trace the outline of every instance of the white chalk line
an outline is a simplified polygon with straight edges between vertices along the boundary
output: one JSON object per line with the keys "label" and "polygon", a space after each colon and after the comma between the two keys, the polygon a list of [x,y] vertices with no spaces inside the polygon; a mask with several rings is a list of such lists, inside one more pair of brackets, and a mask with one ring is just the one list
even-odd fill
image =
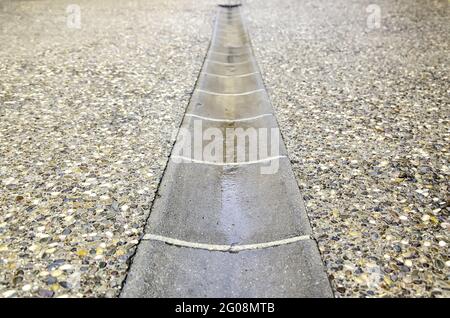
{"label": "white chalk line", "polygon": [[207,94],[221,96],[240,96],[249,95],[258,92],[265,91],[265,89],[259,89],[245,92],[239,93],[222,93],[209,91],[201,89],[196,89],[197,92],[205,93]]}
{"label": "white chalk line", "polygon": [[248,165],[261,163],[275,160],[284,158],[288,158],[286,156],[282,155],[272,157],[268,157],[263,159],[249,161],[235,162],[217,162],[200,160],[187,157],[184,156],[172,155],[171,160],[175,159],[176,160],[183,160],[192,163],[221,166],[233,166]]}
{"label": "white chalk line", "polygon": [[249,50],[252,48],[248,45],[236,46],[226,45],[228,46],[220,45],[212,45],[211,48],[213,49],[217,48],[227,50],[237,50],[244,49]]}
{"label": "white chalk line", "polygon": [[206,61],[207,63],[211,63],[223,65],[240,65],[250,63],[254,62],[252,60],[252,59],[247,60],[247,61],[232,63],[221,62],[207,59]]}
{"label": "white chalk line", "polygon": [[239,54],[228,53],[215,51],[211,51],[208,53],[213,54],[228,56],[235,56],[250,55],[251,53],[250,51],[245,53],[237,53]]}
{"label": "white chalk line", "polygon": [[229,34],[230,35],[217,35],[214,40],[213,42],[222,41],[226,42],[227,41],[235,42],[236,44],[236,41],[243,42],[242,44],[248,43],[249,41],[248,37],[242,36],[233,35]]}
{"label": "white chalk line", "polygon": [[253,244],[237,245],[228,245],[212,244],[192,242],[171,238],[159,235],[151,234],[145,234],[142,240],[146,240],[159,241],[168,244],[183,247],[208,250],[209,251],[234,252],[262,249],[284,245],[306,240],[312,240],[312,236],[308,235],[297,236],[285,239],[267,242]]}
{"label": "white chalk line", "polygon": [[[238,50],[245,49],[245,51],[240,53],[236,53],[233,55],[241,55],[248,54],[252,53],[251,48],[247,46],[243,46],[245,47],[228,47],[228,50],[235,50],[240,49]],[[225,54],[227,55],[231,53],[228,52],[218,51],[213,50],[214,46],[212,46],[210,50],[210,52],[218,54],[216,53],[220,53]]]}
{"label": "white chalk line", "polygon": [[254,72],[242,74],[236,75],[223,75],[210,73],[206,72],[202,72],[202,74],[210,76],[213,76],[223,78],[238,78],[245,77],[253,75],[259,74],[259,72]]}
{"label": "white chalk line", "polygon": [[250,121],[269,116],[273,116],[273,114],[271,113],[267,113],[251,117],[242,118],[234,119],[223,119],[207,117],[194,114],[190,113],[186,113],[185,116],[198,118],[200,119],[217,122],[227,122],[231,123],[236,122]]}
{"label": "white chalk line", "polygon": [[235,37],[244,38],[248,39],[248,34],[246,34],[244,30],[238,30],[234,28],[230,29],[226,29],[223,28],[219,29],[219,34],[217,34],[217,37],[224,38],[231,37],[229,36]]}

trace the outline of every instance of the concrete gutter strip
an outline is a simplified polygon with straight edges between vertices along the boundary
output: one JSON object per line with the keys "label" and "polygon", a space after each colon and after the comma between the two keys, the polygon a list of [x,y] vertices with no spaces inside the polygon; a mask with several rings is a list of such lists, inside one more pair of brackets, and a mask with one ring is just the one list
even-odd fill
{"label": "concrete gutter strip", "polygon": [[[228,156],[222,163],[172,153],[142,239],[132,263],[121,297],[329,297],[333,296],[317,245],[313,239],[310,225],[282,138],[279,134],[281,142],[275,146],[269,145],[267,155],[261,155],[255,160],[241,160]],[[188,108],[181,129],[193,133],[200,121],[203,132],[212,127],[221,133],[230,128],[277,129],[278,125],[251,48],[249,37],[238,6],[230,7],[219,7],[211,46]],[[262,174],[263,169],[276,162],[277,170],[270,174]],[[180,146],[179,139],[174,147]]]}

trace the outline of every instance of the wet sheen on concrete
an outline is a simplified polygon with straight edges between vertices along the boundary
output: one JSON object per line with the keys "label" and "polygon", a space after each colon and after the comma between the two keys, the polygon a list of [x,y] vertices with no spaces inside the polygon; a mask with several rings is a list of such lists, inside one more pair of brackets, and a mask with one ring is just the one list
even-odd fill
{"label": "wet sheen on concrete", "polygon": [[323,273],[323,269],[319,265],[321,261],[314,241],[304,241],[278,247],[234,253],[214,252],[198,249],[192,249],[168,245],[162,242],[150,241],[143,241],[135,258],[144,261],[138,266],[134,266],[132,274],[128,279],[122,296],[129,297],[332,297],[328,281]]}
{"label": "wet sheen on concrete", "polygon": [[[138,248],[121,295],[123,297],[333,297],[315,241],[310,238],[311,230],[301,197],[281,136],[275,134],[280,140],[279,144],[269,144],[265,152],[260,153],[254,158],[248,154],[243,158],[228,155],[229,144],[225,138],[220,140],[225,150],[219,164],[202,158],[193,162],[195,154],[184,155],[183,160],[177,160],[173,152],[167,167],[145,231],[146,235]],[[249,38],[238,7],[219,7],[213,36],[208,54],[181,128],[191,132],[215,128],[224,133],[227,128],[278,128],[277,123],[251,48]],[[276,241],[287,242],[276,246],[245,250],[234,253],[204,249],[202,244],[233,246],[268,243]],[[185,242],[184,246],[172,245],[145,237],[162,237]],[[262,168],[275,164],[272,154],[276,154],[277,169],[271,174],[260,173]],[[296,237],[303,238],[293,243],[289,239]],[[177,140],[175,148],[184,141]],[[200,146],[205,147],[208,142],[202,142]]]}

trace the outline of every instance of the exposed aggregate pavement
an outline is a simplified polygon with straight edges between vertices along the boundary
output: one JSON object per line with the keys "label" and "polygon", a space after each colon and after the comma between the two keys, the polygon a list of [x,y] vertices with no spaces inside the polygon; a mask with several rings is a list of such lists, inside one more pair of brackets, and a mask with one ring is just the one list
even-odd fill
{"label": "exposed aggregate pavement", "polygon": [[[185,107],[199,71],[211,35],[214,4],[209,1],[131,1],[122,3],[105,1],[76,1],[81,9],[81,29],[68,29],[65,8],[70,2],[36,1],[4,1],[0,13],[0,232],[0,297],[33,296],[41,297],[90,296],[113,297],[118,294],[146,218]],[[449,296],[449,140],[449,12],[447,1],[376,1],[381,10],[380,29],[368,29],[367,22],[369,1],[285,1],[272,2],[246,1],[250,36],[305,200],[316,237],[336,296]]]}
{"label": "exposed aggregate pavement", "polygon": [[76,1],[81,10],[81,29],[69,29],[66,23],[66,7],[73,1],[7,1],[2,3],[4,10],[0,10],[0,46],[0,297],[6,297],[94,297],[112,297],[117,295],[128,268],[128,261],[139,239],[177,130],[208,46],[215,9],[213,3],[194,1],[135,1],[121,2],[105,1]]}
{"label": "exposed aggregate pavement", "polygon": [[[449,228],[449,151],[450,137],[449,114],[449,5],[447,1],[286,1],[275,4],[249,0],[246,7],[251,38],[298,180],[329,276],[337,297],[450,297]],[[367,21],[372,9],[367,7],[374,3],[379,6],[381,15],[380,28],[371,29]]]}

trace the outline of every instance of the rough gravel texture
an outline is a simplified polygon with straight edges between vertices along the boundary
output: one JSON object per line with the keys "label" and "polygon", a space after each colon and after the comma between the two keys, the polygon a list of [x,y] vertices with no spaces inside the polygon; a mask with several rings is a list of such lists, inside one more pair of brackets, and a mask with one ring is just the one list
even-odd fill
{"label": "rough gravel texture", "polygon": [[[215,9],[213,3],[194,1],[76,1],[1,1],[0,11],[0,297],[51,297],[82,296],[112,297],[118,294],[132,254],[137,243],[174,139],[173,132],[177,130],[208,46]],[[67,4],[77,3],[81,10],[81,29],[68,28],[67,18],[73,11],[66,12]]]}
{"label": "rough gravel texture", "polygon": [[[0,297],[116,296],[124,279],[130,258],[138,241],[183,112],[201,66],[211,33],[214,3],[210,1],[102,1],[3,1],[0,7]],[[371,28],[371,1],[355,0],[255,1],[246,1],[251,36],[305,200],[327,270],[337,297],[360,296],[449,296],[449,132],[449,1],[375,1],[381,11],[380,28]],[[81,10],[81,29],[68,27],[66,7],[76,2]]]}
{"label": "rough gravel texture", "polygon": [[[308,212],[336,297],[422,297],[449,297],[449,180],[450,109],[449,104],[449,1],[342,1],[327,0],[301,1],[288,0],[273,2],[247,1],[248,25],[255,51],[284,136],[297,178],[307,204]],[[369,16],[373,9],[370,3],[377,3],[381,12],[380,28],[374,28]]]}

